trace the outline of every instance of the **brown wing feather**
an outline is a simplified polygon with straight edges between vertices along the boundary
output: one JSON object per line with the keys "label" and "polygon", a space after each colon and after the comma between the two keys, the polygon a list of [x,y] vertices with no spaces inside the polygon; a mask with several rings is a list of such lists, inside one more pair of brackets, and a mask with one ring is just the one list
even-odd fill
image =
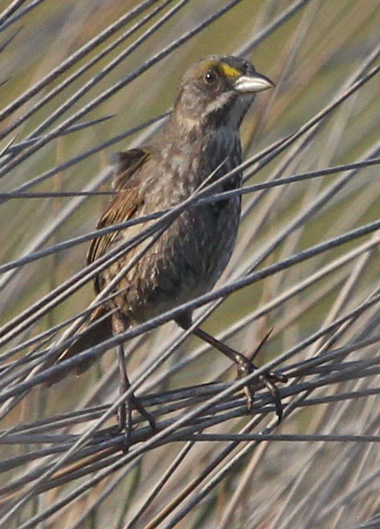
{"label": "brown wing feather", "polygon": [[113,188],[118,190],[125,189],[130,181],[131,176],[136,173],[137,170],[141,168],[151,155],[150,149],[142,148],[137,148],[126,151],[113,154],[112,163],[115,169],[115,178],[113,182]]}
{"label": "brown wing feather", "polygon": [[[146,149],[132,149],[128,151],[117,153],[116,176],[112,187],[119,190],[119,192],[109,205],[97,224],[97,229],[111,226],[120,223],[125,222],[133,217],[141,205],[144,200],[139,195],[138,190],[135,186],[132,177],[143,165],[150,158],[150,152]],[[118,235],[117,230],[93,240],[90,246],[87,256],[87,264],[90,264],[106,253],[112,243]],[[101,289],[98,278],[95,281],[95,289],[98,293]]]}
{"label": "brown wing feather", "polygon": [[[133,217],[143,202],[136,187],[131,183],[131,178],[150,156],[149,151],[141,149],[133,149],[129,151],[118,153],[118,171],[116,175],[114,186],[119,192],[109,205],[96,226],[99,229],[124,222]],[[111,317],[106,317],[107,307],[99,307],[92,313],[88,323],[83,324],[80,329],[81,336],[74,342],[72,346],[61,354],[57,362],[67,359],[111,337],[112,333]],[[119,232],[115,231],[92,240],[87,256],[87,264],[91,263],[106,253],[114,239],[118,236]],[[90,359],[77,365],[75,370],[78,374],[87,370],[93,363]],[[48,381],[48,385],[54,383],[61,379],[66,373],[53,377]],[[98,278],[95,278],[95,289],[98,293],[101,289]],[[92,325],[91,329],[87,330],[88,325]]]}
{"label": "brown wing feather", "polygon": [[[120,191],[104,213],[97,225],[97,229],[107,227],[124,222],[134,217],[136,212],[144,201],[139,195],[137,187],[124,191]],[[93,240],[90,246],[87,256],[87,264],[90,264],[107,253],[112,243],[119,235],[119,231],[114,231]],[[100,292],[101,288],[98,277],[94,282],[96,292]]]}

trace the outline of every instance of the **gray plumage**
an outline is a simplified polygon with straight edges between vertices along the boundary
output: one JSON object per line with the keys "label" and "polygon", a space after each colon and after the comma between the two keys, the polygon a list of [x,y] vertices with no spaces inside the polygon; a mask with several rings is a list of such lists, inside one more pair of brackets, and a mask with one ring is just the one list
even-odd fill
{"label": "gray plumage", "polygon": [[[273,85],[269,80],[257,73],[249,62],[235,57],[213,56],[199,62],[187,71],[182,80],[171,117],[149,145],[119,154],[115,187],[119,191],[96,226],[100,228],[152,213],[180,203],[198,189],[212,173],[212,183],[239,165],[242,161],[239,127],[256,93]],[[116,289],[122,292],[106,305],[95,311],[91,318],[92,324],[109,311],[117,309],[116,316],[105,318],[88,332],[82,329],[82,334],[62,358],[66,358],[109,337],[116,332],[147,320],[211,290],[229,262],[235,243],[239,225],[241,204],[240,196],[230,199],[188,209],[177,218],[138,262],[122,279]],[[100,237],[92,242],[87,261],[91,263],[119,244],[139,233],[148,224],[140,224],[128,229]],[[96,293],[100,292],[141,248],[137,247],[97,276],[95,283]],[[217,191],[237,188],[241,183],[241,172],[220,186]],[[190,312],[176,322],[186,328],[191,321]]]}

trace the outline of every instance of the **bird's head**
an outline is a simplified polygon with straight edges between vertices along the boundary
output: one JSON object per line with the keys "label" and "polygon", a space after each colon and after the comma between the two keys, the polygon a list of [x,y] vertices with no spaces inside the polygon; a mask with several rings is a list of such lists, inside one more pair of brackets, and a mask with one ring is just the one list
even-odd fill
{"label": "bird's head", "polygon": [[195,126],[216,128],[223,127],[231,127],[238,130],[242,120],[253,100],[256,93],[273,87],[274,85],[267,77],[258,73],[250,62],[241,58],[230,56],[212,56],[201,60],[189,69],[184,75],[180,85],[174,108],[175,117],[182,127],[189,129]]}

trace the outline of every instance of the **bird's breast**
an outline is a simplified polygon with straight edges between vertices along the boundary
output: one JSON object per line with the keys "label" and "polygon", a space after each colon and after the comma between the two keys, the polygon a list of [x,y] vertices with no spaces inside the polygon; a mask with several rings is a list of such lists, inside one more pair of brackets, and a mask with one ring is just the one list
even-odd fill
{"label": "bird's breast", "polygon": [[[129,320],[140,322],[166,311],[207,292],[212,288],[228,264],[235,244],[240,218],[240,196],[213,202],[210,193],[210,203],[190,207],[181,213],[166,229],[125,277],[120,285],[125,292],[119,302],[123,311],[128,311]],[[187,198],[208,180],[213,184],[241,162],[240,142],[236,143],[236,137],[230,138],[223,134],[218,140],[209,141],[206,148],[193,147],[192,156],[171,147],[171,157],[161,161],[153,178],[145,180],[144,204],[139,213],[141,216],[176,205]],[[242,176],[239,174],[219,185],[213,194],[238,187]],[[132,236],[134,230],[127,229],[123,236]],[[112,273],[121,269],[118,265]]]}

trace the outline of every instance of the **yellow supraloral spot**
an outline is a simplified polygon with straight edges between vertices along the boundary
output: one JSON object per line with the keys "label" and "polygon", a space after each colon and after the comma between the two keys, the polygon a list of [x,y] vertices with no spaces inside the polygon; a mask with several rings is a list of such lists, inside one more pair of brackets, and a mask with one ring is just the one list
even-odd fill
{"label": "yellow supraloral spot", "polygon": [[241,76],[241,72],[227,64],[222,62],[221,64],[220,62],[220,66],[223,72],[224,76],[228,78],[235,79]]}

